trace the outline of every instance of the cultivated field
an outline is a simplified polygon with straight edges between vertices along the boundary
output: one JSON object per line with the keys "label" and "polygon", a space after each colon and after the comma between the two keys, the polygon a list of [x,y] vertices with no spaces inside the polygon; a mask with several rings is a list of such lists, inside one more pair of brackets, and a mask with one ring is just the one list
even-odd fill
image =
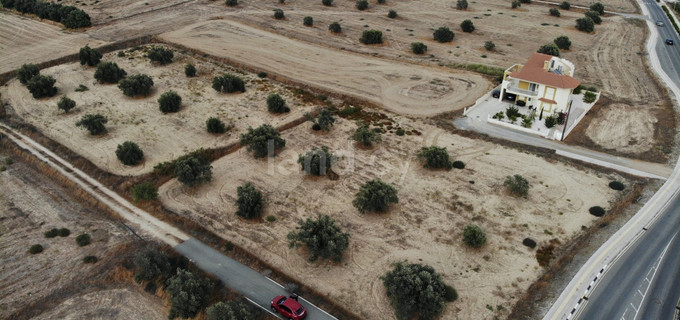
{"label": "cultivated field", "polygon": [[[534,251],[522,246],[522,240],[528,236],[544,246],[553,238],[565,243],[596,219],[588,213],[588,208],[595,205],[609,206],[618,194],[607,186],[608,182],[619,177],[581,170],[562,164],[549,162],[537,156],[492,144],[445,133],[439,129],[401,118],[383,120],[390,125],[423,132],[421,136],[385,134],[383,143],[370,150],[356,148],[347,139],[356,125],[341,119],[329,134],[315,134],[306,123],[281,134],[287,141],[286,148],[272,160],[254,160],[244,148],[213,163],[213,181],[194,190],[184,188],[174,180],[162,186],[159,192],[163,204],[173,211],[191,218],[223,237],[255,253],[264,260],[343,305],[355,308],[363,319],[391,319],[393,314],[379,277],[387,271],[392,262],[401,260],[432,265],[460,294],[460,300],[449,304],[442,319],[491,319],[496,315],[502,318],[527,288],[541,273]],[[330,214],[350,235],[350,246],[341,264],[309,263],[303,249],[288,249],[286,235],[301,220],[318,214]],[[399,189],[399,203],[386,214],[361,214],[350,204],[361,183],[378,177]],[[314,146],[328,146],[341,158],[333,170],[341,176],[338,181],[303,176],[296,161],[299,154]],[[246,222],[235,215],[236,187],[249,180],[266,195],[267,203],[263,216],[273,215],[276,222]],[[433,171],[423,169],[414,157],[419,148],[431,144],[446,146],[453,157],[467,163],[465,170]],[[490,242],[480,250],[467,249],[462,242],[462,228],[469,223],[476,223],[486,230]],[[506,194],[503,182],[506,175],[521,174],[533,184],[528,199],[517,199]]]}
{"label": "cultivated field", "polygon": [[[161,319],[166,312],[159,299],[147,297],[132,290],[113,290],[99,292],[90,287],[86,296],[70,297],[71,293],[76,292],[76,296],[93,281],[105,274],[99,268],[106,263],[117,248],[135,239],[131,233],[92,208],[79,204],[70,194],[74,190],[67,190],[27,165],[16,161],[10,165],[5,163],[6,155],[0,152],[1,166],[6,167],[6,171],[0,173],[0,258],[0,319],[21,319],[10,316],[36,302],[42,310],[49,309],[41,300],[50,297],[50,304],[64,300],[62,305],[48,312],[42,319],[70,318],[79,319],[85,316],[89,318],[128,319],[131,313],[146,319]],[[68,228],[71,234],[66,237],[45,238],[43,233],[53,228]],[[92,244],[80,248],[73,239],[83,233],[88,233],[92,238]],[[42,253],[32,255],[28,251],[32,244],[40,244],[45,248]],[[96,264],[83,264],[83,257],[94,254],[99,260]],[[125,301],[144,301],[148,303],[120,305]],[[34,314],[36,309],[27,311]]]}
{"label": "cultivated field", "polygon": [[[114,61],[130,75],[141,73],[151,76],[154,81],[153,92],[146,97],[130,98],[125,96],[116,85],[98,84],[93,77],[95,69],[74,63],[57,66],[43,70],[42,74],[51,75],[56,79],[60,94],[48,99],[35,100],[24,86],[15,80],[0,89],[0,93],[21,118],[39,128],[46,135],[80,154],[103,169],[116,174],[133,175],[150,172],[157,163],[170,160],[199,148],[215,148],[237,142],[240,134],[250,126],[255,127],[267,123],[277,126],[303,116],[305,112],[311,111],[317,106],[301,101],[300,97],[282,85],[250,74],[244,74],[225,66],[197,59],[175,51],[174,63],[164,66],[153,65],[148,59],[143,58],[144,50],[129,49],[122,58],[115,52],[105,55],[102,61]],[[246,82],[246,93],[225,94],[216,92],[211,86],[213,76],[225,73],[239,74]],[[125,166],[115,156],[116,147],[125,141],[134,141],[144,151],[145,159],[142,164],[135,166]],[[74,125],[84,114],[98,113],[107,117],[109,121],[106,125],[109,132],[102,136],[92,136],[85,130]],[[164,114],[159,111],[157,99],[163,92],[173,89],[183,98],[180,112]],[[291,108],[291,112],[279,115],[267,112],[266,97],[272,92],[281,94]],[[207,133],[205,122],[210,117],[217,117],[233,128],[221,136]],[[77,107],[66,115],[55,106],[61,95],[66,95],[76,101]],[[190,62],[198,68],[198,77],[188,78],[184,75],[184,65]],[[79,85],[85,85],[90,89],[83,92],[74,92]]]}

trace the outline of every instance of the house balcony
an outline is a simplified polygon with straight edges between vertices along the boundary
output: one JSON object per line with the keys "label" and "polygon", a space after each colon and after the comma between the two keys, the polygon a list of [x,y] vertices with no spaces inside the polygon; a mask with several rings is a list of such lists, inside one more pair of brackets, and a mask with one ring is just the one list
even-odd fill
{"label": "house balcony", "polygon": [[538,91],[536,90],[522,89],[519,88],[519,81],[515,80],[509,80],[506,88],[506,92],[508,92],[529,97],[537,97],[538,95]]}

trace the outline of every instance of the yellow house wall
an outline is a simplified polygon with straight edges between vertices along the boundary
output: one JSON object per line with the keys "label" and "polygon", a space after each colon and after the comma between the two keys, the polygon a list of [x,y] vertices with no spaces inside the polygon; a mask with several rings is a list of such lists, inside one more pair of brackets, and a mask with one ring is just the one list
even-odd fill
{"label": "yellow house wall", "polygon": [[519,89],[528,90],[529,90],[529,82],[523,81],[519,81],[518,85]]}

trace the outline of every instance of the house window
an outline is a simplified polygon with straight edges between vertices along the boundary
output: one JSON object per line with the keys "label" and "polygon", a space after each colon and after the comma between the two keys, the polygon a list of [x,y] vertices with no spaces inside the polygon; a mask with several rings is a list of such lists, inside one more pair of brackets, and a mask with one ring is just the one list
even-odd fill
{"label": "house window", "polygon": [[529,88],[530,91],[535,91],[537,88],[537,84],[533,83],[530,83]]}

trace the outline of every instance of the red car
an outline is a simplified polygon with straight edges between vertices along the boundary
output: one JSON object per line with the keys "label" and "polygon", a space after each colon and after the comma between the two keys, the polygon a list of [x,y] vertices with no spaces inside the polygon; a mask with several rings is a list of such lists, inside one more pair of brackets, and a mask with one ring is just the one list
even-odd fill
{"label": "red car", "polygon": [[287,319],[292,320],[301,320],[305,318],[307,314],[306,309],[298,302],[296,297],[277,296],[272,300],[271,305],[272,310],[281,314]]}

